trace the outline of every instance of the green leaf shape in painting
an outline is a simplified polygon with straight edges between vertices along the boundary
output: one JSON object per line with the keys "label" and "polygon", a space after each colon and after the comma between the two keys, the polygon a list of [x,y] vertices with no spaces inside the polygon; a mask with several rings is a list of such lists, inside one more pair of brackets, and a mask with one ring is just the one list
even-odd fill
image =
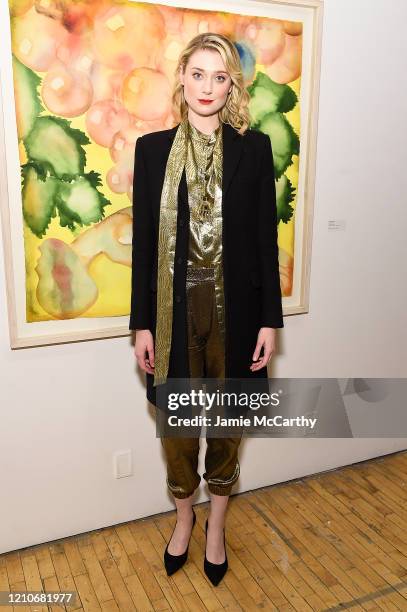
{"label": "green leaf shape in painting", "polygon": [[95,184],[98,175],[94,171],[81,177],[77,177],[70,182],[61,182],[57,197],[57,206],[60,217],[61,225],[69,228],[75,231],[75,224],[80,226],[87,225],[100,221],[104,216],[104,207],[111,203],[105,198],[103,194],[96,189]]}
{"label": "green leaf shape in painting", "polygon": [[13,75],[15,98],[16,116],[18,136],[19,140],[24,140],[33,128],[36,118],[44,109],[41,103],[37,89],[41,82],[41,78],[34,72],[23,64],[13,55],[12,57]]}
{"label": "green leaf shape in painting", "polygon": [[24,142],[28,156],[31,160],[41,164],[48,164],[52,166],[54,175],[63,180],[71,180],[73,176],[77,176],[83,174],[86,163],[86,155],[82,146],[91,142],[83,131],[70,127],[70,122],[62,118],[50,116],[37,117],[32,129]]}
{"label": "green leaf shape in painting", "polygon": [[47,176],[46,170],[31,163],[28,163],[22,166],[22,192],[23,214],[24,219],[32,231],[37,237],[42,238],[46,232],[51,220],[55,215],[56,198],[59,185],[59,181],[55,177]]}
{"label": "green leaf shape in painting", "polygon": [[259,129],[270,137],[272,144],[276,179],[279,179],[293,162],[292,157],[299,154],[300,143],[297,135],[294,131],[290,123],[282,113],[276,112],[265,115],[259,125]]}
{"label": "green leaf shape in painting", "polygon": [[291,181],[284,174],[276,183],[277,216],[277,222],[281,221],[287,223],[291,218],[293,214],[293,207],[289,204],[294,200],[295,194],[295,189],[292,185]]}
{"label": "green leaf shape in painting", "polygon": [[100,177],[100,174],[92,170],[88,174],[87,172],[86,177],[90,184],[96,189],[98,186],[102,185],[102,181]]}
{"label": "green leaf shape in painting", "polygon": [[269,76],[262,72],[258,72],[254,81],[247,89],[251,99],[249,103],[249,109],[252,126],[257,129],[259,124],[264,118],[268,114],[273,112],[286,113],[292,110],[296,105],[298,101],[298,97],[294,91],[289,85],[276,83]]}

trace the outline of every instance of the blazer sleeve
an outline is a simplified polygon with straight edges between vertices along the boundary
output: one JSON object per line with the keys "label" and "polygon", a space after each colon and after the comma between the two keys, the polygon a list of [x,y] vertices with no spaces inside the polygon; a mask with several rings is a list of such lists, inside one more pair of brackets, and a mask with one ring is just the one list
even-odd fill
{"label": "blazer sleeve", "polygon": [[284,327],[282,307],[282,301],[279,268],[278,249],[277,209],[273,155],[271,142],[269,136],[265,134],[264,147],[261,168],[260,199],[259,203],[258,230],[259,250],[261,262],[262,292],[262,302],[261,327],[279,328]]}
{"label": "blazer sleeve", "polygon": [[129,326],[129,330],[142,329],[151,329],[151,304],[150,279],[153,263],[153,247],[154,231],[151,204],[148,189],[142,137],[139,137],[136,142],[135,153],[133,183],[133,222],[132,245],[132,270],[131,293],[131,306]]}

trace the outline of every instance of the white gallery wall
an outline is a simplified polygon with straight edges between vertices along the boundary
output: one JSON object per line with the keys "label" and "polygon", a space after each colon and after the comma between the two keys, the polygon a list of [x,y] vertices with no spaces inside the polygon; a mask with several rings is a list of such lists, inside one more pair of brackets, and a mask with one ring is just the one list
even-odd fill
{"label": "white gallery wall", "polygon": [[[396,29],[407,20],[406,0],[325,0],[321,79],[309,314],[285,317],[285,328],[279,332],[277,352],[269,375],[285,377],[407,377],[407,288],[406,284],[407,170],[407,84],[405,78],[406,39]],[[154,411],[145,398],[144,376],[136,369],[130,337],[11,350],[9,343],[4,265],[0,265],[0,378],[1,388],[0,423],[0,553],[169,510],[175,506],[165,486],[165,466],[160,442],[155,435]],[[406,448],[406,439],[280,439],[244,439],[240,452],[241,476],[234,493],[315,473]],[[113,473],[113,453],[130,448],[133,453],[133,476],[116,480]],[[345,220],[344,231],[328,231],[328,220]],[[207,500],[207,488],[202,484],[195,501]]]}

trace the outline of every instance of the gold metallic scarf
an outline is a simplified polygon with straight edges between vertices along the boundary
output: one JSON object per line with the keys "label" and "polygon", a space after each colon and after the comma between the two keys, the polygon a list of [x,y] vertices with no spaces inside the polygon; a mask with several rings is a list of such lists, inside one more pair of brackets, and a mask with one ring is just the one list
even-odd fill
{"label": "gold metallic scarf", "polygon": [[[173,313],[173,292],[174,260],[176,243],[179,184],[185,167],[188,189],[192,187],[194,175],[190,166],[193,162],[188,119],[184,119],[179,125],[173,141],[167,162],[163,186],[161,194],[158,245],[157,304],[157,319],[155,345],[155,361],[154,386],[165,383],[167,379],[171,346]],[[215,183],[216,187],[213,205],[213,215],[215,242],[215,256],[213,262],[215,273],[216,301],[221,332],[224,338],[224,305],[222,263],[222,175],[223,159],[222,124],[213,150]]]}

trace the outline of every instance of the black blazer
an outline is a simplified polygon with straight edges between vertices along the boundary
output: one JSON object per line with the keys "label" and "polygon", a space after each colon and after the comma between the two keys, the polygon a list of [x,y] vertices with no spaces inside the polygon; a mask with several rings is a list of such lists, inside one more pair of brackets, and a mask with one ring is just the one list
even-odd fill
{"label": "black blazer", "polygon": [[[223,221],[222,254],[225,300],[225,366],[227,378],[267,377],[266,367],[254,373],[249,370],[260,327],[282,328],[283,322],[277,240],[276,201],[273,157],[270,137],[251,128],[242,136],[229,124],[222,123],[223,143],[222,215]],[[155,340],[158,250],[157,245],[161,193],[168,156],[178,125],[171,129],[145,134],[137,139],[135,153],[133,200],[132,292],[129,329],[150,329]],[[176,242],[173,289],[174,293],[172,341],[168,377],[189,378],[187,344],[186,293],[186,273],[189,239],[189,209],[185,169],[179,185]],[[155,404],[155,389],[152,385],[153,375],[147,373],[147,398]]]}

